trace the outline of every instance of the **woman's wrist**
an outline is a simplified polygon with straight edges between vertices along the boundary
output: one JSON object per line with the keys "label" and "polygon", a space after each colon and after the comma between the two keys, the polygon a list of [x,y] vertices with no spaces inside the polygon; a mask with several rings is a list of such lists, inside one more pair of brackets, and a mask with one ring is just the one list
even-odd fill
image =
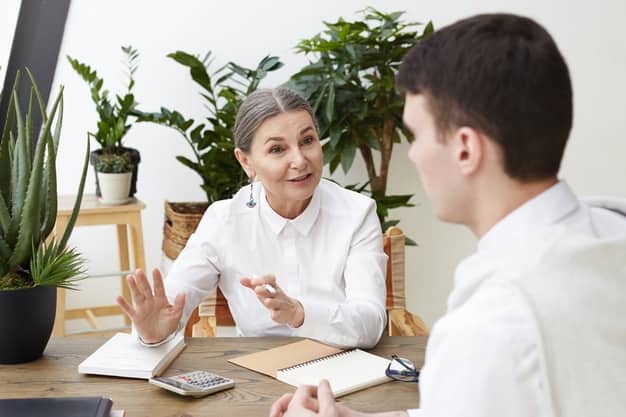
{"label": "woman's wrist", "polygon": [[294,307],[294,313],[292,316],[292,320],[288,323],[290,327],[294,328],[298,328],[303,325],[304,319],[304,309],[301,303],[297,300],[296,299],[292,299],[292,300]]}
{"label": "woman's wrist", "polygon": [[180,322],[175,330],[165,337],[158,341],[152,342],[148,342],[143,339],[139,333],[137,333],[137,339],[140,345],[148,347],[157,347],[166,343],[173,339],[178,333],[182,328],[182,323]]}

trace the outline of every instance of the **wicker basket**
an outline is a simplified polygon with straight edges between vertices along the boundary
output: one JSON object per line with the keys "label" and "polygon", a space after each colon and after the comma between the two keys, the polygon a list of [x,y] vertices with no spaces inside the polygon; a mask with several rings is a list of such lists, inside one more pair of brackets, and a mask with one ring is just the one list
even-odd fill
{"label": "wicker basket", "polygon": [[163,231],[164,235],[162,245],[163,251],[168,258],[173,260],[177,258],[187,242],[190,236],[195,230],[208,206],[207,202],[190,202],[176,203],[165,201],[165,211]]}

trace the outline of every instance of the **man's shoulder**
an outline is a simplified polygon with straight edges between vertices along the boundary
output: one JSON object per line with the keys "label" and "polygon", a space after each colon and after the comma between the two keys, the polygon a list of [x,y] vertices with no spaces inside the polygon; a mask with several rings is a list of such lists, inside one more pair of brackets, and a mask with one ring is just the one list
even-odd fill
{"label": "man's shoulder", "polygon": [[503,343],[511,343],[521,338],[525,338],[534,333],[534,319],[532,311],[529,307],[525,298],[513,281],[485,281],[464,304],[445,314],[435,325],[433,331],[433,336],[440,332],[455,339],[469,337],[492,341],[499,340]]}

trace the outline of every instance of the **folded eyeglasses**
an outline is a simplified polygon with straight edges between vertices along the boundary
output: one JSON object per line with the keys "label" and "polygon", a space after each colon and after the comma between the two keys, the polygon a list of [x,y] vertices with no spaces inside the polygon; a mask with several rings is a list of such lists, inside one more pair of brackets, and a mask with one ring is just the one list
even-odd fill
{"label": "folded eyeglasses", "polygon": [[385,372],[386,376],[394,380],[405,382],[419,382],[419,372],[411,361],[407,359],[399,357],[396,355],[392,355],[392,358]]}

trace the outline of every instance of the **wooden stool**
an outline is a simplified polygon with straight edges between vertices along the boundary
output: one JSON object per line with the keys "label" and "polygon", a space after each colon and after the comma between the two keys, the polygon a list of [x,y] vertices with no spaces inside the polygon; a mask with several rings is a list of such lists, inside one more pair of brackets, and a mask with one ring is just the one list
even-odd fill
{"label": "wooden stool", "polygon": [[[84,195],[75,226],[110,225],[116,225],[118,242],[120,270],[127,273],[130,268],[129,257],[129,245],[127,229],[128,224],[132,241],[134,268],[140,268],[145,270],[145,261],[141,212],[145,205],[141,200],[133,199],[128,204],[113,206],[101,205],[95,195]],[[97,316],[106,316],[123,315],[125,324],[130,326],[130,320],[116,304],[111,305],[87,308],[65,309],[65,290],[60,287],[57,291],[57,304],[53,336],[65,336],[65,320],[85,318],[95,330],[100,328],[97,320]],[[54,232],[55,236],[62,236],[72,212],[75,196],[59,196],[57,216]],[[122,294],[127,300],[131,300],[130,291],[122,273],[121,280]]]}

